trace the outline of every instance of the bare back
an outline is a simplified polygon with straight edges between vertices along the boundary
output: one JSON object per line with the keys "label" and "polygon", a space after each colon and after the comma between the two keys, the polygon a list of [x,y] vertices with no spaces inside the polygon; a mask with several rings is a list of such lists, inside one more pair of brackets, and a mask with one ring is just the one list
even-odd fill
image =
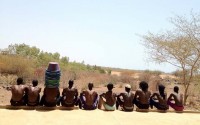
{"label": "bare back", "polygon": [[40,91],[41,93],[41,88],[37,87],[33,87],[31,86],[29,87],[28,88],[28,101],[31,102],[36,102],[38,98]]}
{"label": "bare back", "polygon": [[83,95],[85,96],[86,101],[86,105],[90,106],[94,104],[95,98],[98,96],[96,92],[92,90],[85,90],[87,91],[83,91]]}
{"label": "bare back", "polygon": [[149,104],[149,100],[151,95],[151,93],[152,92],[148,91],[145,92],[141,90],[137,90],[135,94],[135,98],[137,98],[141,104]]}
{"label": "bare back", "polygon": [[174,98],[175,104],[178,106],[183,106],[183,95],[178,93],[172,93],[170,96]]}
{"label": "bare back", "polygon": [[11,87],[12,97],[11,99],[14,101],[20,101],[23,97],[25,93],[25,91],[27,87],[28,86],[22,85],[14,85]]}
{"label": "bare back", "polygon": [[162,97],[159,92],[155,92],[155,94],[154,92],[152,96],[153,98],[156,97],[157,101],[158,99],[159,104],[163,105],[167,105],[167,93],[164,93],[164,95]]}
{"label": "bare back", "polygon": [[129,107],[133,106],[133,102],[132,104],[134,98],[134,94],[131,92],[127,93],[129,92],[126,92],[121,94],[123,98],[124,102],[124,106]]}
{"label": "bare back", "polygon": [[64,88],[66,89],[63,89],[62,96],[63,94],[64,100],[66,103],[73,103],[75,96],[78,96],[78,90],[75,88],[70,88],[72,89],[68,88]]}
{"label": "bare back", "polygon": [[107,91],[105,94],[106,104],[111,105],[109,106],[113,106],[116,102],[116,94],[111,91]]}
{"label": "bare back", "polygon": [[45,88],[44,91],[45,99],[46,101],[51,103],[55,103],[58,95],[59,95],[59,89],[57,88]]}
{"label": "bare back", "polygon": [[164,93],[165,98],[159,94],[158,95],[157,97],[160,104],[163,105],[167,105],[167,93]]}

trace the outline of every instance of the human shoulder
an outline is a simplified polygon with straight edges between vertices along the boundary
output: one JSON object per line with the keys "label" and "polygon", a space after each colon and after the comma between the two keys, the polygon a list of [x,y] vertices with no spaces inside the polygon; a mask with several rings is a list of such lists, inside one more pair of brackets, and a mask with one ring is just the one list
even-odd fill
{"label": "human shoulder", "polygon": [[118,96],[122,96],[126,95],[126,92],[122,92],[117,95]]}
{"label": "human shoulder", "polygon": [[141,89],[137,89],[135,93],[136,94],[141,93],[143,91]]}
{"label": "human shoulder", "polygon": [[116,98],[117,94],[113,92],[113,94],[112,92],[113,96],[115,96]]}
{"label": "human shoulder", "polygon": [[83,89],[82,94],[84,94],[88,93],[88,90],[84,90]]}
{"label": "human shoulder", "polygon": [[152,93],[152,96],[156,96],[154,95],[159,96],[160,95],[158,91],[156,91]]}
{"label": "human shoulder", "polygon": [[22,90],[27,89],[30,87],[27,85],[21,84],[23,85],[19,85],[20,89],[24,89]]}
{"label": "human shoulder", "polygon": [[97,92],[93,90],[93,92],[96,96],[98,93]]}
{"label": "human shoulder", "polygon": [[141,89],[137,89],[136,92],[141,92],[142,90]]}
{"label": "human shoulder", "polygon": [[134,92],[131,91],[130,93],[131,95],[135,95]]}
{"label": "human shoulder", "polygon": [[17,85],[13,85],[12,84],[11,89],[14,89],[16,86]]}
{"label": "human shoulder", "polygon": [[177,96],[173,93],[170,93],[169,97],[168,98],[176,97]]}
{"label": "human shoulder", "polygon": [[73,87],[72,90],[77,91],[78,91],[77,87]]}
{"label": "human shoulder", "polygon": [[19,86],[26,87],[28,88],[30,85],[22,84]]}
{"label": "human shoulder", "polygon": [[36,86],[37,90],[41,91],[41,87]]}
{"label": "human shoulder", "polygon": [[69,87],[64,87],[63,90],[67,90],[68,88]]}

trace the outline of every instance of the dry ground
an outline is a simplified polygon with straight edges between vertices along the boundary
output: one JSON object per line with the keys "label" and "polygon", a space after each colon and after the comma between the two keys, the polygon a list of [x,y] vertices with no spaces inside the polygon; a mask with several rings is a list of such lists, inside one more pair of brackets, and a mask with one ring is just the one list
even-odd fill
{"label": "dry ground", "polygon": [[100,110],[89,111],[79,110],[73,110],[69,111],[63,110],[43,111],[31,110],[16,110],[0,109],[0,121],[1,125],[13,125],[11,124],[18,125],[62,125],[66,124],[71,125],[134,125],[162,125],[199,125],[200,121],[200,114],[180,113],[166,113],[150,112],[146,113],[138,112],[125,112],[119,111],[107,112]]}
{"label": "dry ground", "polygon": [[[145,113],[133,111],[134,112],[125,112],[117,110],[112,112],[108,112],[100,110],[89,111],[81,110],[80,109],[68,111],[69,110],[53,110],[49,111],[41,110],[26,110],[20,109],[18,110],[0,109],[0,125],[23,125],[21,124],[28,125],[62,125],[66,124],[73,125],[130,125],[134,124],[135,125],[171,125],[199,125],[200,123],[200,113],[193,114],[191,113],[173,113],[169,112],[165,113],[151,112]],[[9,101],[11,96],[11,92],[6,90],[6,89],[1,86],[0,89],[0,105],[5,105],[9,104]],[[100,93],[107,91],[106,87],[99,87],[93,89]],[[124,91],[124,87],[122,87],[116,86],[113,91],[117,93]],[[169,86],[168,87],[168,92],[172,91],[173,85]]]}
{"label": "dry ground", "polygon": [[[0,87],[0,105],[9,105],[10,103],[11,93],[12,92],[7,90],[1,86]],[[195,103],[196,106],[190,105],[185,106],[185,109],[190,110],[198,111],[200,110],[199,106],[200,108],[200,104],[199,100],[198,102],[196,98],[192,99],[194,98],[191,98],[193,103]],[[124,92],[124,86],[116,85],[115,84],[115,89],[114,87],[113,92],[117,93],[117,94],[121,92]],[[98,92],[100,94],[107,91],[107,88],[104,86],[100,86],[102,87],[95,87],[94,90]],[[168,94],[168,97],[169,95],[173,90],[174,85],[168,85],[166,89],[166,90]],[[42,97],[43,91],[44,86],[42,85],[39,86],[42,88],[42,92],[40,94]],[[60,88],[60,92],[62,92],[62,88]],[[80,89],[79,92],[81,91]],[[181,93],[183,93],[182,91]],[[181,89],[181,86],[180,87]],[[153,94],[153,91],[152,92]]]}

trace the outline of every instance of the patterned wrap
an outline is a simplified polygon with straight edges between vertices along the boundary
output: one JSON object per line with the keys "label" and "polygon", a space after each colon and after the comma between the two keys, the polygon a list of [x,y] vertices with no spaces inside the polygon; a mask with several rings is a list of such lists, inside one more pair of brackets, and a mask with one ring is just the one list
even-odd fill
{"label": "patterned wrap", "polygon": [[55,88],[59,87],[60,78],[61,74],[60,70],[58,71],[52,71],[46,70],[45,75],[45,86],[49,88]]}

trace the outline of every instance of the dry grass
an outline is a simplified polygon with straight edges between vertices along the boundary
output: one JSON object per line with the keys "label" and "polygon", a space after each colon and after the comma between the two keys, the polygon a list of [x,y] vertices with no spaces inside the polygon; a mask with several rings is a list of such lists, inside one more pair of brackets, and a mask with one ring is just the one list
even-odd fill
{"label": "dry grass", "polygon": [[[138,76],[138,72],[128,71],[116,72],[120,75],[117,75],[103,74],[97,71],[93,70],[66,70],[66,68],[63,72],[61,69],[61,77],[60,86],[61,88],[66,87],[69,80],[71,79],[75,81],[75,85],[78,89],[80,91],[87,89],[87,86],[89,82],[90,82],[94,83],[94,87],[101,89],[101,88],[106,86],[107,83],[111,82],[117,87],[122,89],[126,83],[131,85],[133,91],[134,91],[139,88],[139,82],[141,81],[145,81],[149,83],[149,89],[153,92],[157,90],[157,85],[161,83],[165,85],[169,94],[172,90],[173,86],[177,84],[175,84],[170,82],[172,84],[168,84],[168,80],[173,81],[173,78],[172,80],[167,77],[167,79],[164,79],[160,77],[159,73],[145,72],[140,72]],[[15,84],[16,82],[17,77],[23,77],[25,82],[26,83],[30,83],[32,79],[38,79],[41,87],[42,86],[44,85],[45,73],[45,68],[36,68],[34,64],[34,61],[28,58],[21,57],[12,55],[0,55],[0,83],[2,86]],[[196,86],[191,86],[189,90],[189,94],[188,105],[189,106],[200,108],[200,101],[196,101],[200,99],[200,86],[197,82]],[[133,76],[137,74],[137,77]]]}
{"label": "dry grass", "polygon": [[29,78],[33,76],[34,68],[33,69],[34,65],[34,62],[32,60],[18,56],[14,55],[0,55],[0,73],[3,74],[12,74],[25,78]]}
{"label": "dry grass", "polygon": [[0,84],[7,85],[12,85],[16,83],[17,76],[15,75],[4,75],[0,74]]}

